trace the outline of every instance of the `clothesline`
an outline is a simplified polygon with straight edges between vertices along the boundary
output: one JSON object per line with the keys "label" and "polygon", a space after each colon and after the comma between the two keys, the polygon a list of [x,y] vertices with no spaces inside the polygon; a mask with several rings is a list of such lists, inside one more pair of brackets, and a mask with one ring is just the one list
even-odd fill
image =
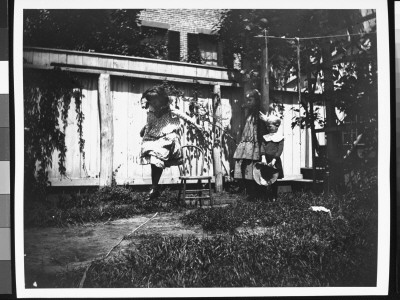
{"label": "clothesline", "polygon": [[360,35],[376,34],[376,32],[371,32],[369,33],[361,33],[351,34],[335,35],[325,36],[307,37],[296,37],[290,38],[273,36],[259,35],[253,37],[260,38],[273,38],[277,39],[296,40],[301,40],[318,39],[327,38],[340,37],[344,37]]}

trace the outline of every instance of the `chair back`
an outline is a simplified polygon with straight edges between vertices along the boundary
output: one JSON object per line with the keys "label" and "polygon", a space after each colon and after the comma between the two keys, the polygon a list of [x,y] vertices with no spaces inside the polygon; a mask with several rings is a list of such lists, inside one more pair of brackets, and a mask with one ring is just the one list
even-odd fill
{"label": "chair back", "polygon": [[181,147],[182,155],[182,165],[180,165],[180,170],[181,176],[203,176],[204,158],[204,154],[203,150],[199,147],[194,145],[186,145]]}

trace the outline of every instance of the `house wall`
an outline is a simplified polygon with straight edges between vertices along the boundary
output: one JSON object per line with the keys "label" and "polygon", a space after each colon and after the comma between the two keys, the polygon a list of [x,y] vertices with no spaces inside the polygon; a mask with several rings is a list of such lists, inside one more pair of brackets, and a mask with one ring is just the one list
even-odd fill
{"label": "house wall", "polygon": [[146,9],[141,12],[140,19],[141,20],[164,23],[169,25],[169,30],[178,31],[180,32],[180,54],[184,61],[187,57],[187,51],[188,47],[187,38],[187,33],[207,33],[211,34],[214,25],[218,23],[222,10],[210,9]]}

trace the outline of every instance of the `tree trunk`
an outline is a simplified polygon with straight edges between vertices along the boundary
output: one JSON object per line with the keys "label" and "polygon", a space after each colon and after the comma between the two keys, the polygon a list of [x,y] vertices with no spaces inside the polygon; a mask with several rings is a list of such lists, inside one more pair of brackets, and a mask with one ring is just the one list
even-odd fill
{"label": "tree trunk", "polygon": [[314,88],[313,88],[311,80],[311,68],[309,67],[307,72],[308,86],[308,97],[309,111],[308,113],[312,120],[310,123],[311,139],[312,162],[312,177],[313,183],[312,188],[314,192],[316,189],[316,167],[315,163],[316,159],[315,160],[316,154],[316,143],[318,143],[318,140],[316,138],[315,125],[313,117],[314,109],[314,101],[313,96],[315,92],[316,80],[314,84]]}
{"label": "tree trunk", "polygon": [[[343,179],[342,175],[343,171],[340,164],[341,158],[341,150],[342,142],[341,131],[333,131],[331,132],[326,132],[327,138],[327,153],[328,171],[329,173],[325,187],[325,191],[328,192],[329,190],[336,189]],[[329,128],[336,127],[336,116],[334,99],[333,95],[334,89],[332,71],[332,57],[329,48],[329,43],[323,46],[323,54],[324,88],[324,92],[326,107],[326,126]]]}
{"label": "tree trunk", "polygon": [[269,75],[268,54],[268,40],[269,39],[265,38],[265,47],[263,50],[263,52],[261,64],[261,81],[262,79],[261,86],[261,108],[263,112],[264,113],[268,113],[269,109],[269,102],[270,98],[269,93]]}

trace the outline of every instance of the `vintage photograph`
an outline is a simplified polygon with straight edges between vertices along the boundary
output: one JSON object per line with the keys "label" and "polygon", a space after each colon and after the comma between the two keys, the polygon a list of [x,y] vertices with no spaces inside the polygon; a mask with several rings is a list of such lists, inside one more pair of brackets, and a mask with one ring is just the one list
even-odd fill
{"label": "vintage photograph", "polygon": [[20,151],[22,184],[15,187],[21,194],[21,211],[16,210],[21,230],[21,248],[23,273],[17,274],[25,294],[54,289],[167,288],[296,288],[359,288],[377,288],[379,268],[389,263],[378,261],[378,249],[389,228],[379,224],[383,221],[378,212],[389,212],[389,188],[383,194],[379,190],[388,183],[389,174],[380,171],[380,155],[389,155],[389,149],[382,148],[379,139],[387,122],[378,114],[382,104],[390,105],[379,93],[389,87],[389,71],[379,57],[379,27],[387,27],[387,11],[370,8],[249,8],[40,8],[22,7],[20,19],[21,55],[19,91],[15,101],[21,122],[15,127],[22,140]]}

